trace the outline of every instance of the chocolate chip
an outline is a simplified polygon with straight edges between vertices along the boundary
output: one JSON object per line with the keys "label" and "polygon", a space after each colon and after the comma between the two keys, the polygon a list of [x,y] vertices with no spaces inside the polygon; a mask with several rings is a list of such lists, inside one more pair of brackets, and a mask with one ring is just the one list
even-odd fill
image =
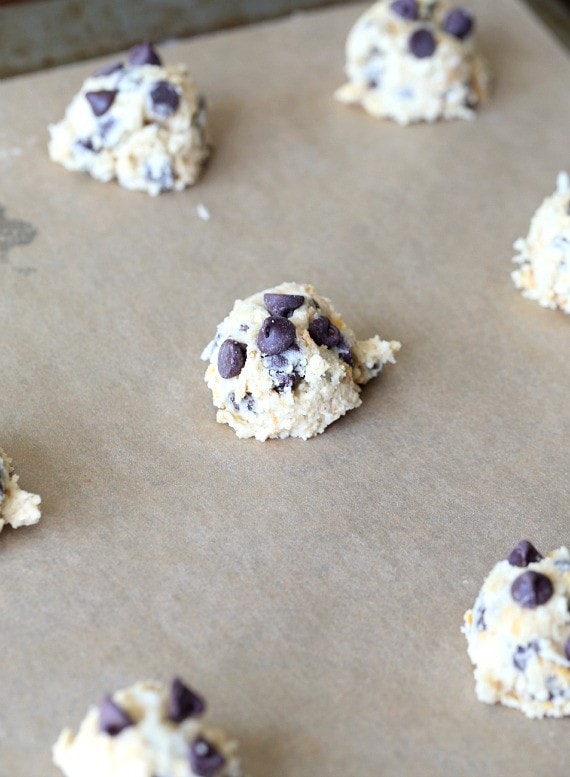
{"label": "chocolate chip", "polygon": [[125,68],[122,62],[117,62],[110,65],[105,66],[95,71],[93,75],[94,77],[110,75]]}
{"label": "chocolate chip", "polygon": [[95,153],[99,150],[96,150],[91,139],[89,137],[84,139],[79,139],[76,141],[76,145],[83,149],[91,152]]}
{"label": "chocolate chip", "polygon": [[341,334],[340,340],[337,347],[338,349],[338,354],[341,360],[342,360],[350,366],[353,367],[354,365],[354,357],[350,347],[348,343],[345,338]]}
{"label": "chocolate chip", "polygon": [[455,8],[448,13],[443,23],[443,30],[448,33],[460,39],[466,38],[472,31],[474,24],[474,17],[467,11],[460,8]]}
{"label": "chocolate chip", "polygon": [[513,657],[513,663],[515,667],[521,671],[525,670],[528,662],[532,655],[538,655],[540,650],[538,641],[533,641],[524,646],[518,646]]}
{"label": "chocolate chip", "polygon": [[200,777],[212,777],[225,765],[225,760],[221,753],[210,743],[202,737],[198,737],[190,744],[189,760],[192,772]]}
{"label": "chocolate chip", "polygon": [[145,41],[135,46],[129,51],[128,58],[130,64],[135,65],[162,65],[162,62],[151,42]]}
{"label": "chocolate chip", "polygon": [[511,587],[511,595],[516,602],[523,607],[533,609],[546,603],[551,597],[553,593],[553,586],[551,581],[546,575],[532,571],[527,571],[518,576],[514,581]]}
{"label": "chocolate chip", "polygon": [[168,702],[168,718],[174,722],[179,723],[189,718],[201,716],[205,709],[205,703],[204,699],[193,691],[178,678],[174,678],[171,684]]}
{"label": "chocolate chip", "polygon": [[305,298],[301,295],[294,295],[271,293],[266,293],[264,296],[264,304],[271,315],[289,318],[297,308],[298,308],[305,302]]}
{"label": "chocolate chip", "polygon": [[339,330],[336,326],[332,324],[326,316],[314,317],[309,326],[309,332],[312,338],[317,345],[323,345],[330,348],[338,345],[341,340],[341,335]]}
{"label": "chocolate chip", "polygon": [[116,736],[121,733],[124,729],[134,725],[133,719],[112,700],[110,696],[106,696],[101,705],[99,723],[99,730],[112,736]]}
{"label": "chocolate chip", "polygon": [[117,90],[102,90],[98,91],[85,92],[85,97],[89,103],[93,112],[96,116],[100,116],[106,113],[113,103],[117,93]]}
{"label": "chocolate chip", "polygon": [[172,189],[174,185],[174,173],[170,160],[159,160],[158,165],[156,160],[145,162],[144,171],[145,179],[150,182],[157,183],[161,191],[167,191]]}
{"label": "chocolate chip", "polygon": [[475,623],[476,629],[482,631],[486,631],[486,625],[485,618],[486,608],[482,607],[477,611],[475,613]]}
{"label": "chocolate chip", "polygon": [[401,17],[408,20],[416,20],[418,17],[418,5],[416,0],[395,0],[391,3],[390,7],[392,11]]}
{"label": "chocolate chip", "polygon": [[296,331],[294,325],[286,318],[278,316],[272,316],[265,319],[260,329],[257,339],[257,345],[262,355],[267,356],[281,353],[292,346],[295,340]]}
{"label": "chocolate chip", "polygon": [[227,339],[221,345],[218,352],[218,370],[222,378],[227,379],[234,377],[240,374],[245,364],[247,356],[246,349],[246,345],[231,339]]}
{"label": "chocolate chip", "polygon": [[508,560],[509,564],[518,567],[526,567],[531,563],[540,561],[543,557],[529,541],[524,540],[519,542],[511,552],[507,560]]}
{"label": "chocolate chip", "polygon": [[436,41],[431,31],[425,28],[420,28],[411,35],[409,41],[409,50],[416,58],[423,58],[430,57],[434,52],[436,48]]}
{"label": "chocolate chip", "polygon": [[179,107],[180,99],[179,95],[175,87],[165,80],[156,82],[150,93],[150,97],[152,104],[153,113],[161,119],[165,119],[174,114]]}
{"label": "chocolate chip", "polygon": [[570,662],[570,638],[566,641],[565,648],[565,655],[568,661],[569,660]]}
{"label": "chocolate chip", "polygon": [[280,393],[287,389],[295,387],[304,376],[299,369],[300,354],[298,345],[295,344],[285,352],[279,354],[267,356],[263,358],[263,362],[268,371],[273,383],[274,388]]}

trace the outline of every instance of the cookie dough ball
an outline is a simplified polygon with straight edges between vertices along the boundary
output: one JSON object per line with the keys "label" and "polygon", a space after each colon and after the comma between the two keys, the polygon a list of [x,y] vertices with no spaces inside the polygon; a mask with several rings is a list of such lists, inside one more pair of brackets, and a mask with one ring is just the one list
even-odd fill
{"label": "cookie dough ball", "polygon": [[196,182],[210,152],[204,99],[183,65],[163,66],[157,53],[150,44],[141,44],[131,50],[126,64],[119,62],[103,69],[87,79],[67,109],[63,120],[50,127],[49,153],[52,160],[73,171],[85,171],[104,183],[116,178],[120,185],[128,189],[145,191],[153,196],[168,190],[180,191]]}
{"label": "cookie dough ball", "polygon": [[299,437],[305,440],[322,432],[327,426],[350,410],[361,405],[360,387],[378,374],[386,362],[395,362],[394,355],[400,348],[400,343],[383,341],[378,336],[359,342],[326,297],[317,296],[312,286],[293,283],[284,284],[235,302],[231,312],[218,327],[216,337],[203,352],[202,359],[209,361],[205,379],[213,394],[214,405],[218,408],[217,422],[229,424],[240,438],[255,437],[261,441],[271,438]]}
{"label": "cookie dough ball", "polygon": [[564,546],[544,557],[526,540],[516,546],[507,559],[499,562],[486,579],[472,610],[466,611],[463,631],[467,637],[469,657],[475,666],[476,694],[481,701],[488,703],[498,702],[519,709],[530,718],[570,716],[570,553]]}
{"label": "cookie dough ball", "polygon": [[204,700],[176,677],[167,690],[162,684],[152,681],[140,682],[128,688],[117,692],[89,710],[76,735],[69,729],[64,729],[53,748],[54,762],[67,777],[181,777],[243,777],[236,754],[236,743],[228,740],[223,732],[204,723],[199,719],[205,708]]}
{"label": "cookie dough ball", "polygon": [[521,266],[512,272],[512,277],[516,287],[522,290],[523,296],[538,301],[541,306],[553,309],[559,309],[568,314],[570,313],[570,180],[567,173],[560,172],[557,179],[557,188],[553,195],[545,199],[532,218],[527,239],[520,238],[513,245],[518,254],[512,260]]}
{"label": "cookie dough ball", "polygon": [[18,475],[14,474],[11,465],[11,460],[0,447],[0,533],[6,523],[15,528],[32,525],[40,520],[41,514],[38,506],[41,500],[40,496],[22,490],[18,484]]}
{"label": "cookie dough ball", "polygon": [[473,37],[474,19],[468,11],[450,4],[433,0],[379,0],[361,16],[349,34],[346,46],[346,71],[349,81],[334,94],[341,102],[360,105],[372,116],[392,119],[403,125],[414,122],[458,118],[469,119],[474,116],[474,107],[488,96],[489,86],[488,69],[476,50]]}

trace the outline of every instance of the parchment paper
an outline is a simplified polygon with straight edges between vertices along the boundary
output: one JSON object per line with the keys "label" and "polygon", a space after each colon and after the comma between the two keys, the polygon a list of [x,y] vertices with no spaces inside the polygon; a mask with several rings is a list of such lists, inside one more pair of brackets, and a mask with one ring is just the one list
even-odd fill
{"label": "parchment paper", "polygon": [[[343,81],[343,40],[362,7],[353,5],[163,48],[166,61],[188,63],[209,100],[216,150],[205,176],[193,190],[154,199],[56,167],[46,156],[46,125],[60,117],[93,62],[0,84],[0,197],[5,219],[29,222],[38,233],[31,243],[5,248],[0,273],[2,356],[0,392],[1,443],[14,459],[23,486],[43,496],[43,520],[35,528],[4,531],[0,539],[0,777],[56,777],[49,750],[64,724],[76,728],[88,706],[107,692],[143,678],[181,675],[209,699],[210,719],[240,739],[244,766],[253,777],[355,777],[383,775],[566,775],[569,753],[568,721],[531,722],[515,711],[477,703],[460,623],[490,568],[524,537],[545,551],[570,542],[568,511],[569,331],[567,318],[523,299],[510,283],[511,242],[527,231],[529,218],[569,161],[568,58],[528,11],[514,0],[472,2],[479,18],[479,36],[497,77],[495,96],[476,121],[399,128],[333,102],[332,91]],[[312,441],[239,441],[228,427],[217,425],[198,356],[234,300],[284,280],[310,281],[329,296],[361,338],[377,333],[404,343],[397,365],[366,388],[363,405]],[[200,202],[212,212],[208,223],[195,214]]]}

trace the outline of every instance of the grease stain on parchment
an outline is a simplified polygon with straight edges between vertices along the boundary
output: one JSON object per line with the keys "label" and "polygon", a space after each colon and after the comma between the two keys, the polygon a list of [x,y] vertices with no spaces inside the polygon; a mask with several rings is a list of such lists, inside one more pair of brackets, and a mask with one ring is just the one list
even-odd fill
{"label": "grease stain on parchment", "polygon": [[[9,264],[9,253],[12,248],[29,244],[33,241],[37,234],[37,230],[28,222],[20,219],[8,219],[5,214],[5,207],[0,204],[0,264]],[[23,268],[13,268],[26,276],[35,271],[35,268],[29,267]]]}

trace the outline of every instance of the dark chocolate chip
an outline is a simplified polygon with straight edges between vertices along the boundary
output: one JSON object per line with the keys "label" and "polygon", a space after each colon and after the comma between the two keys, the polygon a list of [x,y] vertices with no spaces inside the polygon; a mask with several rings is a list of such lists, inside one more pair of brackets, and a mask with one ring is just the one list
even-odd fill
{"label": "dark chocolate chip", "polygon": [[122,62],[117,62],[110,65],[105,66],[95,71],[93,75],[94,77],[110,75],[125,68]]}
{"label": "dark chocolate chip", "polygon": [[570,638],[566,641],[565,648],[565,655],[568,661],[569,660],[570,662]]}
{"label": "dark chocolate chip", "polygon": [[179,95],[175,87],[167,81],[157,81],[150,92],[150,96],[153,111],[160,119],[165,119],[174,114],[179,107],[180,99]]}
{"label": "dark chocolate chip", "polygon": [[309,326],[309,332],[312,338],[317,345],[323,345],[330,348],[338,345],[341,340],[341,335],[339,330],[336,326],[332,324],[326,316],[314,317]]}
{"label": "dark chocolate chip", "polygon": [[540,650],[538,641],[533,641],[524,646],[518,646],[513,657],[513,663],[515,667],[521,671],[525,670],[528,662],[533,654],[538,655]]}
{"label": "dark chocolate chip", "polygon": [[297,308],[303,305],[305,298],[301,295],[294,295],[271,293],[266,293],[264,296],[264,304],[271,315],[289,318]]}
{"label": "dark chocolate chip", "polygon": [[89,103],[93,112],[96,116],[100,116],[106,113],[113,103],[117,93],[117,90],[102,90],[98,91],[85,92],[85,97]]}
{"label": "dark chocolate chip", "polygon": [[281,353],[291,347],[295,340],[296,331],[294,326],[288,319],[278,316],[270,316],[264,320],[259,332],[257,339],[257,345],[262,355],[267,356]]}
{"label": "dark chocolate chip", "polygon": [[99,133],[103,141],[107,142],[110,134],[115,127],[117,123],[115,119],[111,116],[101,121],[98,125]]}
{"label": "dark chocolate chip", "polygon": [[485,618],[486,608],[481,606],[481,609],[475,612],[475,623],[476,629],[482,631],[486,631],[486,625]]}
{"label": "dark chocolate chip", "polygon": [[467,11],[460,8],[453,8],[447,15],[443,23],[443,30],[449,34],[460,39],[466,38],[472,31],[474,24],[474,17]]}
{"label": "dark chocolate chip", "polygon": [[531,563],[540,561],[543,557],[529,541],[524,540],[519,542],[511,552],[507,560],[508,560],[509,564],[518,567],[526,567]]}
{"label": "dark chocolate chip", "polygon": [[249,326],[247,324],[243,323],[242,323],[239,328],[239,330],[245,332],[249,330]]}
{"label": "dark chocolate chip", "polygon": [[420,28],[411,35],[409,41],[409,51],[417,58],[424,58],[432,56],[436,48],[436,41],[431,31],[425,28]]}
{"label": "dark chocolate chip", "polygon": [[401,17],[408,20],[416,20],[418,17],[418,5],[416,0],[394,0],[390,6],[391,10],[396,14]]}
{"label": "dark chocolate chip", "polygon": [[189,753],[189,760],[192,772],[200,777],[214,777],[216,773],[224,766],[225,760],[221,753],[210,743],[202,737],[198,737],[191,743]]}
{"label": "dark chocolate chip", "polygon": [[111,697],[107,695],[101,704],[100,712],[99,725],[99,730],[112,736],[116,736],[121,733],[124,729],[134,725],[133,719],[113,701]]}
{"label": "dark chocolate chip", "polygon": [[86,150],[91,152],[96,153],[96,149],[94,148],[92,140],[89,137],[84,139],[79,139],[76,141],[76,145]]}
{"label": "dark chocolate chip", "polygon": [[171,190],[174,185],[174,173],[170,161],[166,161],[160,165],[146,163],[144,167],[144,173],[147,181],[158,184],[161,191]]}
{"label": "dark chocolate chip", "polygon": [[246,349],[246,345],[231,339],[227,339],[221,345],[218,352],[218,370],[222,378],[227,379],[235,377],[240,374],[245,364],[247,356]]}
{"label": "dark chocolate chip", "polygon": [[145,41],[135,46],[129,51],[128,58],[130,64],[135,65],[156,65],[160,66],[162,62],[152,43]]}
{"label": "dark chocolate chip", "polygon": [[204,699],[193,691],[178,678],[174,678],[171,684],[168,702],[168,718],[174,722],[179,723],[189,718],[201,716],[205,709],[205,703]]}
{"label": "dark chocolate chip", "polygon": [[532,571],[527,571],[518,576],[514,581],[511,587],[511,595],[516,602],[523,607],[533,609],[546,603],[551,597],[553,593],[553,586],[551,581],[546,575]]}
{"label": "dark chocolate chip", "polygon": [[285,390],[290,388],[294,388],[304,376],[298,371],[299,353],[299,348],[295,343],[288,351],[283,353],[264,357],[263,361],[264,365],[268,370],[275,389],[280,393]]}
{"label": "dark chocolate chip", "polygon": [[338,354],[341,360],[342,360],[350,366],[353,367],[354,365],[354,357],[350,347],[348,343],[345,338],[341,334],[341,337],[337,347],[338,349]]}

